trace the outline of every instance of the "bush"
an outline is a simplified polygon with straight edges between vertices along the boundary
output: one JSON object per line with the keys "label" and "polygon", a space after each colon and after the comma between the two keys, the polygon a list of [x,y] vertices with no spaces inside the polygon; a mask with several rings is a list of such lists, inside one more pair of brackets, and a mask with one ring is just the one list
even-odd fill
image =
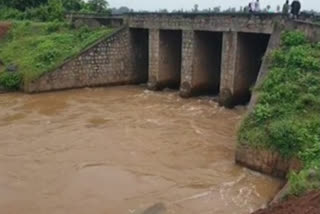
{"label": "bush", "polygon": [[25,19],[29,20],[40,21],[49,21],[50,16],[49,11],[49,9],[47,5],[42,5],[42,6],[35,8],[28,8],[25,12]]}
{"label": "bush", "polygon": [[57,32],[66,26],[65,25],[65,24],[61,22],[57,21],[53,21],[55,22],[48,23],[48,25],[46,27],[47,34],[48,32],[49,34],[52,33]]}
{"label": "bush", "polygon": [[320,189],[320,176],[319,169],[320,171],[319,165],[314,164],[313,166],[302,170],[303,171],[297,172],[291,172],[289,176],[289,181],[290,185],[289,190],[289,194],[292,195],[298,196],[303,194],[306,192],[317,189]]}
{"label": "bush", "polygon": [[62,0],[50,0],[48,6],[49,16],[48,21],[62,21],[64,18],[64,9],[63,5]]}
{"label": "bush", "polygon": [[302,111],[309,108],[313,107],[317,109],[320,109],[320,98],[315,95],[311,93],[308,93],[303,95],[298,98],[295,104],[297,106],[297,110],[302,110]]}
{"label": "bush", "polygon": [[0,20],[23,20],[24,18],[25,13],[24,15],[24,13],[16,9],[11,8],[7,8],[5,7],[6,8],[1,8],[0,11]]}
{"label": "bush", "polygon": [[272,111],[268,103],[264,104],[258,104],[255,109],[254,111],[254,115],[257,121],[258,122],[262,122],[268,119],[272,116]]}
{"label": "bush", "polygon": [[306,171],[304,171],[299,173],[293,172],[292,171],[290,175],[289,176],[289,181],[290,185],[289,192],[291,195],[295,195],[298,196],[302,194],[308,190],[309,189],[310,189],[309,183],[307,179],[308,175],[307,175]]}
{"label": "bush", "polygon": [[59,50],[57,50],[55,42],[51,40],[42,40],[44,41],[40,41],[36,48],[38,50],[37,53],[35,57],[37,62],[38,62],[37,65],[43,64],[45,66],[52,64],[59,55]]}
{"label": "bush", "polygon": [[282,35],[282,44],[287,47],[292,47],[306,44],[307,42],[306,38],[302,32],[294,31],[290,32],[287,32]]}
{"label": "bush", "polygon": [[4,72],[0,74],[0,85],[7,89],[12,90],[16,90],[20,88],[20,86],[22,79],[21,74],[16,72],[14,73],[6,72]]}
{"label": "bush", "polygon": [[78,29],[77,36],[80,40],[82,40],[86,38],[87,38],[87,37],[90,32],[90,30],[88,26],[86,25],[83,26]]}
{"label": "bush", "polygon": [[305,138],[304,134],[306,134],[304,128],[299,126],[296,122],[297,121],[283,120],[275,120],[270,123],[268,128],[267,128],[269,135],[269,137],[272,142],[272,147],[279,152],[282,156],[286,158],[290,158],[298,153],[301,149],[304,143]]}

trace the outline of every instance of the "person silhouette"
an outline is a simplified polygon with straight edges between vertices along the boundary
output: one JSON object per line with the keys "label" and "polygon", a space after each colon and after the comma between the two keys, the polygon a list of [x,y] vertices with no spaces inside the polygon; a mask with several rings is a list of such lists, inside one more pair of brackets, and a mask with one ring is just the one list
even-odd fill
{"label": "person silhouette", "polygon": [[282,12],[284,14],[289,14],[290,9],[290,5],[289,0],[286,0],[285,4],[283,5]]}
{"label": "person silhouette", "polygon": [[298,18],[301,8],[301,4],[299,0],[294,0],[291,5],[291,14],[292,14],[294,19]]}

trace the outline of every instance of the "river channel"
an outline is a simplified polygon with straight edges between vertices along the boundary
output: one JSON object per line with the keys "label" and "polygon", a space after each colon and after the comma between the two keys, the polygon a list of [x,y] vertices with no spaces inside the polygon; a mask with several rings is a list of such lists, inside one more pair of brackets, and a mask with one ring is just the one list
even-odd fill
{"label": "river channel", "polygon": [[236,141],[236,130],[246,111],[245,107],[240,107],[230,110],[221,107],[209,97],[181,99],[176,91],[151,92],[141,86],[127,86],[123,87],[72,90],[67,91],[29,95],[21,93],[0,94],[0,213],[11,214],[134,214],[160,202],[168,214],[246,214],[264,206],[275,195],[282,183],[278,180],[256,173],[234,164],[234,156]]}

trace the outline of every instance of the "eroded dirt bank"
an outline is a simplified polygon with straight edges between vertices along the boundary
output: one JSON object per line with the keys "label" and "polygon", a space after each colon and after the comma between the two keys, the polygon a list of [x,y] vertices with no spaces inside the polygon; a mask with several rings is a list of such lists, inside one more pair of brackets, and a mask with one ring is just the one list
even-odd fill
{"label": "eroded dirt bank", "polygon": [[0,22],[0,39],[1,39],[6,35],[9,30],[11,26],[12,25],[8,22]]}
{"label": "eroded dirt bank", "polygon": [[226,110],[217,106],[215,102],[205,98],[182,99],[174,92],[151,92],[139,87],[117,87],[104,89],[87,89],[43,94],[29,95],[17,93],[0,95],[0,213],[49,214],[68,214],[72,213],[83,214],[119,214],[134,213],[161,202],[165,207],[166,213],[189,214],[245,214],[262,207],[275,195],[281,185],[280,181],[250,171],[234,164],[235,134],[237,125],[244,113],[245,109]]}
{"label": "eroded dirt bank", "polygon": [[289,199],[288,201],[278,204],[276,204],[268,208],[269,209],[260,210],[254,213],[255,214],[319,214],[320,212],[320,191],[316,192],[317,191],[314,191],[302,197]]}

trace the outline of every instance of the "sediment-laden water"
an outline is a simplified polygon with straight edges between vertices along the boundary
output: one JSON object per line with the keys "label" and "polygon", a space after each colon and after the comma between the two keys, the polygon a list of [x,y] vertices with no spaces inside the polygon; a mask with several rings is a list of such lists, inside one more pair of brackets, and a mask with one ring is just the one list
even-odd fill
{"label": "sediment-laden water", "polygon": [[0,94],[0,213],[13,214],[89,214],[125,214],[135,213],[162,202],[161,209],[165,208],[167,214],[245,214],[263,206],[273,197],[280,185],[280,181],[250,171],[234,164],[235,134],[238,125],[245,112],[244,108],[229,110],[220,107],[208,98],[181,99],[176,92],[150,92],[141,87],[124,87],[88,89],[30,95],[18,93]]}

